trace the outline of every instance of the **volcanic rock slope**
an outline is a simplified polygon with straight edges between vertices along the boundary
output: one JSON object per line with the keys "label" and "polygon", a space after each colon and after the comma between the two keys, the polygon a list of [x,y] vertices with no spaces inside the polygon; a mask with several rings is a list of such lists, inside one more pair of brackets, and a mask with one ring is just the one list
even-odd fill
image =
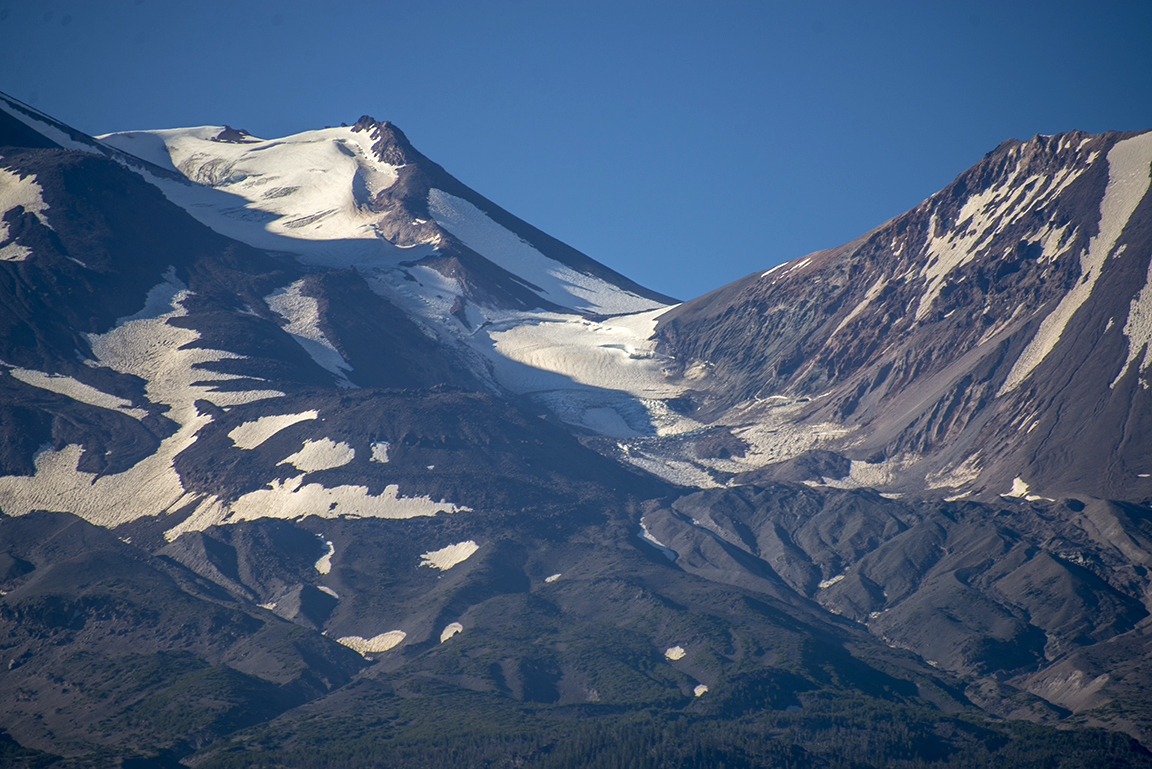
{"label": "volcanic rock slope", "polygon": [[792,425],[809,426],[797,439],[853,460],[849,471],[823,475],[896,492],[938,489],[946,496],[1086,494],[1135,501],[1152,497],[1152,396],[1149,392],[1152,305],[1149,165],[1152,161],[1152,133],[1088,135],[1072,132],[1004,143],[926,202],[842,247],[817,252],[748,277],[678,307],[661,318],[657,335],[686,371],[706,370],[698,396],[702,406],[728,424],[771,423],[777,411]]}
{"label": "volcanic rock slope", "polygon": [[1057,136],[1004,145],[934,198],[851,244],[789,263],[678,307],[513,217],[419,154],[395,126],[370,120],[267,141],[226,126],[87,136],[4,96],[0,118],[0,635],[7,666],[0,666],[0,755],[15,762],[146,760],[155,763],[480,764],[512,756],[544,767],[578,744],[584,766],[612,760],[622,734],[671,765],[930,761],[965,750],[982,761],[1046,755],[1081,763],[1103,751],[1140,766],[1148,753],[1131,738],[1080,728],[1070,748],[1050,728],[994,725],[988,713],[1065,726],[1104,725],[1147,740],[1148,571],[1152,542],[1141,428],[1147,417],[1148,135]]}

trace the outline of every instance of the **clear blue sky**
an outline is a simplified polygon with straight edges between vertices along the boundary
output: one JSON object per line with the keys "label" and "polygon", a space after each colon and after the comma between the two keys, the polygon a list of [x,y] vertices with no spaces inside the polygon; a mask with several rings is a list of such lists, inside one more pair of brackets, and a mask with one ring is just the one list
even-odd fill
{"label": "clear blue sky", "polygon": [[1152,129],[1152,2],[868,2],[666,1],[424,0],[361,2],[162,2],[158,0],[0,0],[0,89],[88,133],[227,123],[267,138],[354,120],[364,113],[399,124],[416,146],[474,189],[538,227],[654,289],[685,299],[803,253],[845,242],[939,190],[1002,140],[1079,129],[1090,131]]}

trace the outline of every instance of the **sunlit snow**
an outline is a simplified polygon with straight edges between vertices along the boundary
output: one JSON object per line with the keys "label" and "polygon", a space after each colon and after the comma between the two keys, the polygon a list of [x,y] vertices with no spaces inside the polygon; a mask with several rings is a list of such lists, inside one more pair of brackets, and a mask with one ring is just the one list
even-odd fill
{"label": "sunlit snow", "polygon": [[321,574],[328,574],[331,570],[331,559],[334,553],[334,547],[332,541],[326,541],[325,544],[327,549],[324,555],[314,563],[314,568]]}
{"label": "sunlit snow", "polygon": [[471,557],[479,548],[476,542],[470,540],[447,546],[439,550],[427,552],[421,555],[421,561],[419,565],[435,568],[441,570],[447,570]]}
{"label": "sunlit snow", "polygon": [[586,274],[548,258],[516,235],[490,219],[485,213],[469,202],[438,189],[431,189],[428,199],[429,209],[438,223],[474,251],[540,289],[541,296],[564,307],[607,314],[634,313],[655,308],[659,303],[615,287],[598,278]]}
{"label": "sunlit snow", "polygon": [[440,636],[440,642],[443,643],[457,634],[463,631],[463,627],[461,623],[457,622],[454,622],[447,625],[443,630]]}
{"label": "sunlit snow", "polygon": [[363,655],[387,651],[402,643],[406,637],[406,632],[399,630],[395,630],[380,634],[368,639],[356,636],[339,637],[337,641]]}
{"label": "sunlit snow", "polygon": [[386,441],[374,442],[371,447],[372,451],[371,457],[371,461],[379,463],[386,463],[390,460],[388,454],[390,446],[389,442]]}
{"label": "sunlit snow", "polygon": [[237,447],[243,449],[254,449],[279,431],[299,422],[318,419],[318,411],[310,410],[296,414],[272,415],[262,416],[252,422],[246,422],[230,431],[228,435]]}
{"label": "sunlit snow", "polygon": [[349,444],[342,442],[337,443],[326,437],[319,440],[305,440],[303,448],[299,451],[283,460],[280,464],[290,464],[304,472],[314,472],[343,466],[353,461],[355,454],[354,450]]}
{"label": "sunlit snow", "polygon": [[59,450],[43,449],[35,459],[36,473],[31,476],[0,477],[0,507],[9,515],[21,515],[38,508],[71,512],[95,524],[110,527],[147,515],[155,515],[197,503],[201,498],[186,494],[172,463],[176,455],[193,443],[200,428],[212,421],[210,416],[199,413],[193,402],[202,398],[222,408],[284,395],[273,390],[217,391],[213,383],[242,377],[193,367],[200,364],[241,357],[232,353],[193,347],[200,333],[166,323],[169,318],[184,316],[183,301],[190,295],[170,270],[166,281],[151,291],[143,311],[120,321],[108,333],[89,335],[89,343],[98,364],[144,379],[147,401],[171,407],[165,414],[179,425],[177,432],[162,441],[157,451],[122,473],[101,476],[76,470],[82,447],[72,444]]}
{"label": "sunlit snow", "polygon": [[15,207],[22,206],[25,212],[34,214],[43,226],[50,226],[44,213],[49,207],[42,198],[43,191],[33,175],[21,175],[8,169],[0,168],[0,261],[22,261],[32,254],[27,247],[11,243],[4,245],[9,238],[8,224],[4,220],[4,216]]}
{"label": "sunlit snow", "polygon": [[9,369],[10,375],[26,384],[60,394],[82,403],[121,412],[138,420],[145,418],[148,412],[144,409],[132,408],[130,401],[105,393],[66,375],[51,374],[14,367]]}
{"label": "sunlit snow", "polygon": [[1003,395],[1015,389],[1055,347],[1071,317],[1088,299],[1129,219],[1149,188],[1149,172],[1152,165],[1152,132],[1115,143],[1107,156],[1110,177],[1101,202],[1098,233],[1090,239],[1087,250],[1080,256],[1081,278],[1042,322],[1034,337],[1016,361],[997,395]]}
{"label": "sunlit snow", "polygon": [[286,288],[278,289],[263,300],[273,310],[290,322],[283,329],[296,340],[316,363],[337,376],[337,383],[346,387],[354,386],[347,380],[347,372],[353,369],[320,329],[318,302],[314,297],[304,295],[301,290],[303,281],[299,281]]}

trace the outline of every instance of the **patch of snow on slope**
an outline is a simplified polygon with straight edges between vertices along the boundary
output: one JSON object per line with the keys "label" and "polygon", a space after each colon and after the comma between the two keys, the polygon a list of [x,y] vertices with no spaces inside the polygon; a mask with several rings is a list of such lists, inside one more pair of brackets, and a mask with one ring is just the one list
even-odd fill
{"label": "patch of snow on slope", "polygon": [[664,655],[667,659],[674,661],[682,659],[686,655],[686,651],[681,646],[677,645],[669,648],[665,650]]}
{"label": "patch of snow on slope", "polygon": [[13,377],[29,385],[63,395],[73,400],[97,407],[118,411],[138,420],[144,419],[148,413],[145,409],[133,408],[129,401],[106,393],[66,375],[57,375],[15,367],[8,371]]}
{"label": "patch of snow on slope", "polygon": [[1023,481],[1020,477],[1014,478],[1011,490],[1000,496],[1014,498],[1024,498],[1029,489],[1029,484]]}
{"label": "patch of snow on slope", "polygon": [[702,684],[695,686],[694,691],[694,697],[699,697],[709,691],[709,686]]}
{"label": "patch of snow on slope", "polygon": [[379,496],[370,495],[367,487],[346,485],[328,488],[318,484],[302,485],[303,475],[281,481],[273,480],[268,487],[243,495],[231,505],[231,516],[221,515],[219,520],[254,520],[260,518],[296,519],[311,515],[326,518],[346,516],[364,518],[404,519],[471,510],[469,508],[442,501],[436,502],[426,496],[414,497],[400,497],[398,485],[388,485]]}
{"label": "patch of snow on slope", "polygon": [[289,321],[283,329],[293,337],[317,364],[336,375],[338,384],[345,387],[354,387],[345,374],[353,369],[320,329],[318,301],[301,293],[302,279],[285,288],[278,289],[263,299],[269,308]]}
{"label": "patch of snow on slope", "polygon": [[362,655],[387,651],[401,644],[406,637],[406,632],[399,630],[393,630],[367,639],[357,636],[350,636],[338,638],[338,642],[356,651]]}
{"label": "patch of snow on slope", "polygon": [[600,279],[573,269],[545,256],[518,236],[490,219],[485,213],[469,202],[437,189],[431,189],[428,198],[428,206],[437,223],[470,248],[499,266],[535,286],[542,297],[559,305],[579,310],[608,314],[634,313],[652,309],[662,305],[611,285]]}
{"label": "patch of snow on slope", "polygon": [[447,546],[439,550],[427,552],[421,555],[421,561],[419,565],[435,568],[441,570],[447,570],[471,557],[479,548],[476,542],[470,540]]}
{"label": "patch of snow on slope", "polygon": [[453,637],[455,635],[463,631],[463,627],[461,623],[458,622],[454,622],[447,625],[442,632],[440,636],[440,642],[442,643]]}
{"label": "patch of snow on slope", "polygon": [[675,561],[679,555],[673,550],[665,545],[654,537],[648,529],[645,522],[642,517],[640,524],[640,531],[636,534],[640,539],[655,547],[671,561]]}
{"label": "patch of snow on slope", "polygon": [[388,454],[390,446],[389,442],[385,441],[376,442],[371,445],[372,453],[370,461],[381,463],[386,463],[390,460]]}
{"label": "patch of snow on slope", "polygon": [[314,567],[319,574],[328,574],[331,570],[331,559],[334,553],[334,544],[330,541],[325,542],[327,550],[325,554],[315,562]]}
{"label": "patch of snow on slope", "polygon": [[560,573],[555,573],[545,578],[545,583],[551,583],[555,582],[561,578],[562,574]]}
{"label": "patch of snow on slope", "polygon": [[305,440],[303,448],[299,451],[283,460],[280,464],[291,464],[303,472],[315,472],[342,466],[352,462],[355,456],[354,449],[348,444],[343,442],[337,443],[326,437],[317,441]]}
{"label": "patch of snow on slope", "polygon": [[338,600],[340,597],[338,593],[332,589],[326,586],[321,585],[316,588],[323,592]]}
{"label": "patch of snow on slope", "polygon": [[1128,221],[1149,188],[1149,172],[1152,165],[1152,131],[1116,143],[1107,155],[1109,178],[1100,206],[1099,233],[1090,239],[1087,250],[1080,256],[1081,278],[1049,315],[1045,317],[1032,340],[1017,360],[997,395],[1001,396],[1015,389],[1055,347],[1070,319],[1089,297],[1104,267]]}
{"label": "patch of snow on slope", "polygon": [[238,448],[249,450],[257,447],[280,431],[292,425],[302,421],[314,420],[318,418],[318,411],[310,410],[296,414],[273,415],[263,416],[251,422],[246,422],[230,431],[228,436]]}
{"label": "patch of snow on slope", "polygon": [[928,242],[925,251],[925,265],[919,274],[926,280],[926,291],[921,297],[916,313],[917,320],[923,320],[946,283],[949,273],[976,258],[980,251],[1007,225],[1017,220],[1038,204],[1059,194],[1082,173],[1083,169],[1066,169],[1053,179],[1035,175],[1019,181],[1020,168],[1018,163],[1003,184],[970,196],[965,202],[957,216],[954,228],[940,236],[936,235],[938,216],[933,212],[928,229]]}
{"label": "patch of snow on slope", "polygon": [[[1150,261],[1145,284],[1136,297],[1131,300],[1128,318],[1122,330],[1128,341],[1127,357],[1122,368],[1110,385],[1114,387],[1129,369],[1133,363],[1138,361],[1137,368],[1138,374],[1146,371],[1152,363],[1152,261]],[[1141,381],[1142,386],[1149,387],[1146,383]]]}
{"label": "patch of snow on slope", "polygon": [[865,296],[840,323],[830,336],[834,336],[846,326],[866,308],[880,293],[888,285],[888,278],[885,276],[880,276],[866,291]]}
{"label": "patch of snow on slope", "polygon": [[[140,517],[174,511],[200,499],[185,492],[173,464],[174,457],[194,442],[199,429],[211,421],[211,416],[200,414],[193,403],[202,398],[221,408],[284,395],[273,390],[215,391],[213,383],[243,377],[194,368],[198,364],[241,358],[233,353],[192,347],[200,333],[168,324],[168,319],[185,315],[183,303],[189,294],[170,269],[166,282],[152,291],[142,313],[121,320],[107,333],[87,337],[99,363],[119,372],[141,377],[146,383],[145,392],[148,402],[169,405],[167,416],[179,425],[177,432],[162,441],[157,451],[122,473],[101,476],[76,470],[82,449],[78,444],[41,452],[35,459],[36,471],[31,477],[0,477],[0,507],[9,515],[21,515],[37,508],[71,512],[95,524],[110,528]],[[152,315],[162,305],[167,311]]]}
{"label": "patch of snow on slope", "polygon": [[696,422],[665,407],[664,401],[681,396],[685,387],[674,380],[669,359],[656,351],[652,337],[658,316],[667,310],[661,309],[596,322],[575,316],[544,313],[517,315],[490,324],[470,337],[474,348],[491,359],[493,375],[504,389],[536,399],[564,421],[616,437],[676,433],[700,427]]}
{"label": "patch of snow on slope", "polygon": [[6,112],[18,121],[27,125],[50,141],[65,149],[77,150],[95,154],[99,151],[95,146],[73,140],[69,135],[55,126],[53,119],[27,105],[21,105],[23,109],[17,109],[6,99],[0,97],[0,110]]}
{"label": "patch of snow on slope", "polygon": [[[44,212],[48,207],[42,196],[43,191],[33,175],[22,176],[12,171],[0,167],[0,245],[9,239],[8,224],[2,218],[10,211],[20,205],[26,212],[34,214],[43,226],[50,227]],[[32,253],[30,248],[14,243],[0,246],[0,261],[23,261]]]}

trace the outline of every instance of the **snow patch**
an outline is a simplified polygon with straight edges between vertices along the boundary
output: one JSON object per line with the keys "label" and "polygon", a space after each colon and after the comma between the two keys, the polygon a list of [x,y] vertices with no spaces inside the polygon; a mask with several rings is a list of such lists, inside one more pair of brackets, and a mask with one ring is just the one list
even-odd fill
{"label": "snow patch", "polygon": [[280,431],[299,422],[318,419],[318,413],[315,409],[295,414],[273,415],[263,416],[251,422],[246,422],[230,431],[228,436],[238,448],[248,450],[254,449]]}
{"label": "snow patch", "polygon": [[304,472],[316,472],[346,465],[353,461],[355,453],[352,447],[348,444],[343,442],[337,443],[327,438],[317,440],[305,440],[303,448],[299,451],[283,460],[280,464],[290,464]]}
{"label": "snow patch", "polygon": [[682,659],[685,656],[686,652],[681,646],[677,645],[678,646],[672,646],[665,650],[664,655],[667,659],[674,661]]}
{"label": "snow patch", "polygon": [[1029,489],[1029,485],[1019,477],[1015,477],[1013,481],[1012,487],[1010,491],[1001,495],[1002,497],[1017,498],[1025,497]]}
{"label": "snow patch", "polygon": [[1108,154],[1109,178],[1100,206],[1099,232],[1090,239],[1087,250],[1080,256],[1081,278],[1049,315],[1045,317],[1034,337],[1017,360],[997,394],[1001,396],[1015,389],[1055,347],[1072,316],[1088,299],[1129,219],[1149,188],[1152,162],[1152,132],[1115,143]]}
{"label": "snow patch", "polygon": [[44,213],[49,207],[43,199],[43,188],[36,182],[34,174],[23,176],[11,170],[0,168],[0,244],[6,244],[0,247],[0,261],[23,261],[32,253],[30,248],[13,243],[5,243],[9,238],[8,224],[2,219],[7,213],[18,206],[22,207],[25,212],[34,214],[43,226],[51,228]]}
{"label": "snow patch", "polygon": [[263,299],[268,307],[286,319],[288,323],[284,328],[318,365],[336,375],[338,384],[345,387],[355,387],[347,378],[347,373],[353,369],[320,329],[318,301],[313,297],[304,295],[301,290],[303,279],[285,288],[278,289]]}
{"label": "snow patch", "polygon": [[387,651],[402,643],[406,637],[406,632],[399,630],[394,630],[366,639],[359,636],[350,636],[338,638],[338,642],[356,651],[362,655]]}
{"label": "snow patch", "polygon": [[555,573],[545,578],[545,583],[552,583],[556,581],[561,578],[562,574],[560,573]]}
{"label": "snow patch", "polygon": [[447,546],[439,550],[427,552],[421,555],[421,561],[419,566],[425,566],[443,570],[447,570],[471,557],[479,548],[476,542],[470,540]]}
{"label": "snow patch", "polygon": [[844,579],[845,575],[841,574],[820,582],[817,586],[821,589],[829,588]]}
{"label": "snow patch", "polygon": [[447,625],[443,630],[440,636],[440,642],[442,643],[453,637],[455,635],[463,631],[463,627],[461,623],[457,622],[454,622]]}
{"label": "snow patch", "polygon": [[330,541],[325,542],[327,550],[325,554],[314,563],[314,568],[321,574],[328,574],[331,570],[331,559],[334,553],[334,544]]}
{"label": "snow patch", "polygon": [[332,589],[326,586],[321,585],[317,586],[319,590],[339,600],[339,595]]}
{"label": "snow patch", "polygon": [[641,527],[637,535],[642,540],[655,547],[659,550],[671,561],[675,561],[679,555],[675,551],[669,548],[654,537],[647,528],[646,524],[642,518],[640,523]]}
{"label": "snow patch", "polygon": [[134,153],[144,144],[150,157],[184,175],[192,184],[157,177],[134,168],[163,191],[168,198],[215,231],[262,249],[296,253],[307,263],[336,267],[399,261],[401,251],[379,236],[375,226],[380,216],[367,204],[397,180],[396,167],[378,161],[369,134],[344,127],[310,131],[274,140],[233,143],[211,141],[223,127],[205,126],[189,128],[109,134],[101,138],[104,143]]}
{"label": "snow patch", "polygon": [[199,413],[194,402],[202,398],[221,408],[282,396],[282,392],[270,390],[216,391],[216,383],[244,377],[213,372],[198,365],[242,357],[228,352],[193,347],[199,332],[168,324],[167,320],[187,314],[182,304],[190,294],[170,269],[165,281],[150,292],[148,302],[140,313],[120,320],[108,333],[88,335],[89,344],[98,364],[145,380],[145,396],[149,403],[168,405],[166,415],[179,426],[175,433],[161,441],[157,451],[124,472],[100,476],[76,470],[83,449],[75,444],[57,450],[45,449],[36,456],[34,475],[0,477],[0,507],[8,515],[21,515],[35,509],[49,509],[72,513],[94,524],[110,528],[144,516],[155,516],[198,503],[197,513],[206,514],[215,502],[185,492],[172,461],[195,441],[199,430],[212,421],[210,416]]}
{"label": "snow patch", "polygon": [[97,407],[118,411],[138,420],[144,419],[148,414],[147,410],[132,407],[129,401],[106,393],[65,375],[52,374],[15,367],[11,367],[8,372],[15,378],[29,385],[69,397],[73,400]]}
{"label": "snow patch", "polygon": [[508,391],[529,396],[565,422],[615,437],[678,433],[701,426],[667,407],[666,400],[681,396],[685,386],[675,381],[670,359],[657,352],[652,338],[657,319],[667,308],[652,311],[613,318],[598,322],[575,316],[550,313],[518,314],[490,324],[471,338],[473,346],[492,361],[492,371],[498,383]]}
{"label": "snow patch", "polygon": [[389,453],[390,443],[386,441],[375,442],[371,446],[371,457],[370,461],[381,463],[387,463],[389,459],[388,451]]}
{"label": "snow patch", "polygon": [[1124,364],[1110,386],[1114,388],[1119,381],[1128,371],[1133,363],[1137,363],[1137,371],[1139,375],[1147,370],[1152,362],[1152,261],[1150,261],[1145,283],[1138,294],[1131,301],[1127,320],[1122,330],[1128,341],[1127,357]]}
{"label": "snow patch", "polygon": [[709,686],[701,684],[695,687],[693,691],[695,697],[700,697],[705,693],[709,691]]}
{"label": "snow patch", "polygon": [[254,520],[260,518],[295,519],[310,515],[328,518],[346,516],[362,518],[401,519],[433,516],[439,513],[454,513],[471,509],[442,501],[436,503],[426,496],[414,497],[399,497],[397,485],[388,485],[380,495],[371,495],[365,486],[344,485],[330,488],[315,483],[302,486],[303,475],[282,481],[273,480],[268,487],[243,495],[231,505],[231,520]]}
{"label": "snow patch", "polygon": [[927,245],[925,251],[925,264],[920,273],[926,284],[926,289],[919,302],[916,313],[916,320],[924,320],[947,281],[947,277],[951,272],[976,258],[998,233],[1038,205],[1057,196],[1082,173],[1083,169],[1066,169],[1054,177],[1034,175],[1020,180],[1021,169],[1018,163],[1002,184],[972,195],[966,200],[957,216],[954,227],[940,236],[936,235],[938,220],[936,211],[932,213],[927,231]]}

